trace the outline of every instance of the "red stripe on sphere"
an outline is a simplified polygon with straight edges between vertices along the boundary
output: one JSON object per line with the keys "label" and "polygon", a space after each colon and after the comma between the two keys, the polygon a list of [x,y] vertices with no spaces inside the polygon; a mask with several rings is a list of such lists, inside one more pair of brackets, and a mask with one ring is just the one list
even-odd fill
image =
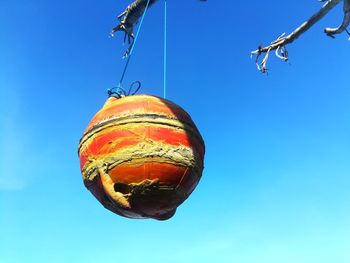
{"label": "red stripe on sphere", "polygon": [[148,218],[165,219],[169,218],[174,214],[176,209],[191,193],[199,182],[203,169],[204,143],[198,130],[189,115],[182,109],[174,103],[160,98],[144,95],[137,95],[120,99],[110,98],[92,120],[83,134],[79,147],[80,164],[85,185],[106,208],[123,216],[135,218]]}

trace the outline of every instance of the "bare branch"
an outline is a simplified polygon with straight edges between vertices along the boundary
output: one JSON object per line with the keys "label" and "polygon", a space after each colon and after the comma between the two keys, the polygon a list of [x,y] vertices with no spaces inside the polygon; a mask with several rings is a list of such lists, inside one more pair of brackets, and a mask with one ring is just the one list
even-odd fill
{"label": "bare branch", "polygon": [[324,31],[328,36],[333,37],[334,37],[335,34],[339,34],[346,30],[350,23],[350,0],[344,0],[344,5],[343,9],[344,13],[344,17],[342,22],[340,26],[336,28],[325,28]]}
{"label": "bare branch", "polygon": [[[260,47],[256,50],[251,52],[251,55],[257,55],[257,60],[256,60],[259,70],[264,73],[268,70],[266,68],[266,64],[268,57],[268,53],[272,50],[276,50],[276,56],[284,61],[288,61],[288,53],[285,48],[286,45],[291,43],[308,30],[316,23],[321,19],[334,7],[342,1],[340,0],[328,0],[322,7],[321,9],[302,24],[290,34],[286,36],[283,34],[274,41],[269,45],[265,47]],[[325,29],[328,35],[336,34],[344,31],[350,22],[350,0],[344,0],[344,20],[342,24],[339,28],[333,29]],[[257,61],[262,53],[266,53],[262,61],[259,66]],[[323,3],[326,0],[322,0]],[[347,6],[345,9],[345,5]],[[282,53],[279,52],[282,51]]]}

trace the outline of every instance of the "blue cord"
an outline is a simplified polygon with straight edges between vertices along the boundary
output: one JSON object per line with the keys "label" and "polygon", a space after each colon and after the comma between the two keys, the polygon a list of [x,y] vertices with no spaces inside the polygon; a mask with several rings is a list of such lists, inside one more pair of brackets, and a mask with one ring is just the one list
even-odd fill
{"label": "blue cord", "polygon": [[163,86],[164,92],[163,90],[164,99],[166,98],[167,86],[167,0],[164,0],[164,69],[163,82]]}
{"label": "blue cord", "polygon": [[127,61],[124,68],[121,78],[118,85],[120,88],[122,85],[123,80],[128,67],[128,65],[130,61],[130,54],[127,59]]}
{"label": "blue cord", "polygon": [[132,53],[135,45],[138,38],[138,36],[140,32],[141,26],[142,28],[143,21],[147,11],[149,4],[150,0],[148,0],[146,7],[141,19],[140,24],[137,31],[134,41],[134,42],[131,48],[129,56],[131,56]]}
{"label": "blue cord", "polygon": [[120,86],[108,89],[107,94],[108,92],[109,97],[114,97],[119,99],[120,98],[132,95],[134,95],[138,92],[141,87],[141,82],[139,81],[135,81],[130,85],[128,93]]}
{"label": "blue cord", "polygon": [[128,54],[128,58],[123,71],[121,78],[117,87],[118,89],[119,87],[122,91],[122,83],[124,79],[126,73],[130,60],[132,54],[135,46],[141,29],[144,19],[145,16],[149,5],[150,0],[148,0],[147,3],[146,7],[141,19],[140,24],[137,31],[136,35],[133,41],[132,46],[130,50],[130,53]]}
{"label": "blue cord", "polygon": [[[141,87],[141,83],[137,81],[132,83],[129,91],[127,94],[125,91],[122,87],[122,83],[124,79],[130,60],[132,54],[138,38],[149,4],[150,0],[148,0],[145,10],[143,14],[135,37],[130,50],[130,53],[128,54],[128,58],[123,71],[121,78],[117,87],[108,90],[108,94],[109,96],[113,96],[119,98],[130,95],[131,94],[131,90],[134,84],[136,83],[139,85],[136,90],[132,95],[136,93],[139,89]],[[167,0],[164,0],[164,64],[163,87],[164,90],[163,93],[164,98],[166,98],[167,86]]]}

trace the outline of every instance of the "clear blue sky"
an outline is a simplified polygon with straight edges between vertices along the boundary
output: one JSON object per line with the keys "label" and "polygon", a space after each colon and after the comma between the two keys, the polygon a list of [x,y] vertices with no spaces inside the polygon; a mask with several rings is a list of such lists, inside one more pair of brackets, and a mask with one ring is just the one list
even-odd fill
{"label": "clear blue sky", "polygon": [[[168,98],[185,108],[193,117],[206,142],[205,170],[201,181],[194,193],[178,210],[174,218],[165,222],[150,220],[132,220],[120,217],[104,209],[83,186],[77,153],[77,144],[85,127],[107,98],[106,90],[117,84],[125,61],[120,59],[124,50],[121,33],[111,40],[107,35],[116,22],[116,16],[129,4],[127,0],[88,1],[0,0],[0,242],[0,263],[47,263],[139,262],[194,263],[218,262],[227,263],[309,263],[350,262],[350,105],[349,63],[350,45],[345,34],[331,40],[323,34],[322,27],[338,25],[342,18],[340,6],[289,48],[291,63],[283,63],[271,56],[269,63],[270,76],[260,74],[249,56],[251,50],[274,39],[283,32],[289,32],[321,6],[317,1],[307,1],[300,6],[294,1],[222,1],[168,0],[169,18]],[[142,93],[162,96],[162,56],[163,4],[160,0],[148,13],[126,77],[126,84],[137,79],[143,82]]]}

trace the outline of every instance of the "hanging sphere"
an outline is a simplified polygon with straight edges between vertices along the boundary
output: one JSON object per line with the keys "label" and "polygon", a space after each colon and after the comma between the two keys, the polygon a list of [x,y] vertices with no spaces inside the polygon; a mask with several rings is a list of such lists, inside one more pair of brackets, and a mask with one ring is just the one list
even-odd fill
{"label": "hanging sphere", "polygon": [[104,207],[119,215],[131,218],[152,218],[165,221],[174,215],[177,207],[187,199],[198,183],[202,174],[205,148],[203,140],[191,117],[180,107],[169,100],[147,95],[136,95],[120,98],[110,97],[99,112],[95,115],[84,132],[79,144],[78,150],[82,175],[85,185]]}

